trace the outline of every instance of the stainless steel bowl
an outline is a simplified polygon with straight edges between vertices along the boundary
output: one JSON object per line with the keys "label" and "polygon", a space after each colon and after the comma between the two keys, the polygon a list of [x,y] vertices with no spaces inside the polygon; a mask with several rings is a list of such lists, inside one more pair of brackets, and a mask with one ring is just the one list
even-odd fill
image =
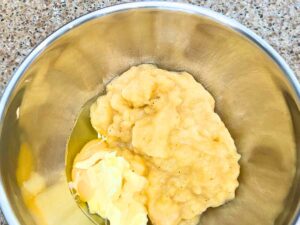
{"label": "stainless steel bowl", "polygon": [[212,93],[216,100],[217,110],[234,138],[239,152],[242,156],[240,161],[241,167],[240,183],[235,200],[221,207],[207,210],[200,221],[204,225],[247,225],[296,224],[299,213],[300,168],[299,153],[300,118],[299,109],[300,86],[292,71],[280,56],[263,40],[240,24],[221,15],[203,8],[185,4],[165,2],[142,2],[119,5],[107,8],[88,14],[73,21],[55,32],[34,49],[17,70],[3,95],[0,105],[1,124],[0,143],[0,195],[1,207],[9,224],[49,224],[91,224],[86,216],[79,210],[68,189],[64,172],[65,162],[65,146],[76,117],[85,102],[102,90],[107,81],[134,65],[142,63],[153,63],[164,69],[188,71]]}

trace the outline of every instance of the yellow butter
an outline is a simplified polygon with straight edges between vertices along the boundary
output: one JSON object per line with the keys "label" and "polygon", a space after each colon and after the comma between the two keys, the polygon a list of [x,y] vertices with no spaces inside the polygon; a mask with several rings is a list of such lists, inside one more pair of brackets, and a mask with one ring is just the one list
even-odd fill
{"label": "yellow butter", "polygon": [[[143,225],[147,224],[147,212],[143,202],[139,199],[148,181],[143,177],[133,172],[130,168],[130,164],[122,157],[116,156],[116,152],[109,152],[103,153],[101,158],[101,161],[91,164],[91,161],[81,161],[80,164],[79,170],[84,170],[87,177],[88,177],[86,185],[90,186],[93,190],[93,194],[87,201],[90,213],[97,214],[104,218],[109,220],[111,225]],[[75,188],[79,189],[76,185],[80,185],[81,174],[79,171],[76,178],[77,183],[75,184]],[[75,164],[76,169],[79,166]],[[80,196],[82,193],[78,192]]]}

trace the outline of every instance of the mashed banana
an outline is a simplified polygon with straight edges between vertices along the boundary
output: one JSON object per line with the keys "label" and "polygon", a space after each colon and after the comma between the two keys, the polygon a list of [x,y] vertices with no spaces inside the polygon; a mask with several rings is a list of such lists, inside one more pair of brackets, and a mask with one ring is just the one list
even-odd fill
{"label": "mashed banana", "polygon": [[74,163],[73,172],[74,186],[82,200],[87,202],[91,213],[96,213],[105,218],[109,219],[112,225],[146,225],[148,216],[153,225],[161,225],[196,224],[200,216],[207,208],[219,206],[235,197],[235,190],[238,186],[239,165],[238,161],[240,156],[228,131],[219,117],[214,111],[215,103],[213,97],[189,74],[185,72],[177,73],[159,69],[152,65],[141,65],[132,68],[111,82],[107,87],[107,93],[99,98],[91,107],[91,122],[96,131],[105,138],[101,140],[94,140],[87,144],[77,156]]}

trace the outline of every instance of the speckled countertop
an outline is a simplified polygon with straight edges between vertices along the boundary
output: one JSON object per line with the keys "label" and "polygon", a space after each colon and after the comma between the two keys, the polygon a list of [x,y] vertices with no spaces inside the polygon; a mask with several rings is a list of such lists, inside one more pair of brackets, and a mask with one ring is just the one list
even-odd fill
{"label": "speckled countertop", "polygon": [[[110,1],[108,0],[97,1],[89,0],[62,0],[58,1],[50,0],[0,0],[0,96],[14,71],[29,52],[40,42],[51,33],[64,24],[86,13],[108,6],[129,1],[115,0]],[[242,1],[232,0],[193,0],[179,2],[185,2],[206,7],[223,14],[236,20],[251,29],[268,42],[280,53],[294,71],[300,80],[300,0],[246,0]],[[0,211],[0,225],[6,225],[5,220]]]}

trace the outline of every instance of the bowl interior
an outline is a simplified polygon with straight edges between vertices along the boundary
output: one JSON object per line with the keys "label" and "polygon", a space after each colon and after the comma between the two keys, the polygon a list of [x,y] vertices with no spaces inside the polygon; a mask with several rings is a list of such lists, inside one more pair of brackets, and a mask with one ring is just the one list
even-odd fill
{"label": "bowl interior", "polygon": [[6,105],[0,140],[0,169],[3,186],[14,214],[22,224],[63,224],[92,224],[78,208],[69,191],[65,176],[65,151],[67,141],[81,107],[89,99],[102,91],[106,83],[132,66],[144,63],[153,63],[164,69],[189,72],[210,91],[216,100],[216,110],[228,128],[235,141],[238,151],[242,156],[240,161],[241,171],[239,179],[240,185],[236,193],[236,199],[221,207],[210,209],[201,217],[201,225],[236,224],[237,217],[240,225],[255,224],[272,225],[291,224],[295,218],[299,200],[299,154],[299,134],[300,130],[299,99],[286,75],[273,59],[256,44],[244,35],[211,17],[172,9],[145,8],[122,11],[91,19],[65,33],[44,49],[40,55],[31,63],[17,83]]}

